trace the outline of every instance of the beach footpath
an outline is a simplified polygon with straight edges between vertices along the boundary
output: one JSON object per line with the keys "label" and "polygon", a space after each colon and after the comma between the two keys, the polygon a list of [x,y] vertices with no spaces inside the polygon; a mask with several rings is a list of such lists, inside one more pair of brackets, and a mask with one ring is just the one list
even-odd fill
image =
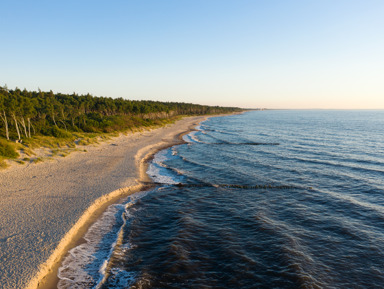
{"label": "beach footpath", "polygon": [[185,117],[170,126],[119,136],[94,146],[87,146],[85,151],[74,152],[66,157],[56,157],[51,160],[34,164],[14,165],[7,169],[0,171],[0,288],[4,289],[37,288],[54,278],[60,261],[67,251],[80,241],[87,229],[108,205],[129,194],[146,188],[141,181],[147,181],[145,161],[156,151],[182,142],[181,135],[188,132],[204,120],[207,116]]}

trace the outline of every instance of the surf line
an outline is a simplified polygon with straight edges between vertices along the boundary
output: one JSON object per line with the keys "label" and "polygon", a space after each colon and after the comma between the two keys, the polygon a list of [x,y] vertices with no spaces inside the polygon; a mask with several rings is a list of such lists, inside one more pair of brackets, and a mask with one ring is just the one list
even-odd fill
{"label": "surf line", "polygon": [[279,143],[269,143],[251,142],[235,143],[227,142],[223,142],[221,143],[208,143],[206,144],[217,145],[239,145],[262,146],[277,146],[281,144]]}
{"label": "surf line", "polygon": [[198,141],[194,142],[198,144],[215,145],[220,145],[239,146],[243,145],[244,146],[277,146],[281,144],[279,143],[270,143],[252,142],[248,142],[236,143],[228,142],[222,141],[224,142],[214,142],[212,143],[200,141]]}
{"label": "surf line", "polygon": [[202,188],[206,187],[223,188],[246,189],[271,189],[275,190],[298,189],[302,189],[313,190],[313,187],[303,187],[288,185],[282,185],[260,184],[252,185],[230,184],[210,184],[206,183],[202,184],[191,184],[181,183],[173,184],[157,182],[142,182],[142,184],[146,185],[165,186],[170,187],[170,186],[182,188]]}
{"label": "surf line", "polygon": [[95,200],[89,208],[85,210],[83,214],[69,231],[63,237],[48,259],[44,263],[39,265],[37,271],[30,281],[26,285],[25,289],[30,289],[43,288],[41,289],[51,288],[56,285],[58,281],[57,272],[63,259],[70,249],[75,247],[76,242],[82,238],[90,227],[110,205],[114,203],[120,199],[136,192],[150,190],[151,184],[145,185],[141,181],[150,181],[150,177],[146,173],[148,163],[157,152],[176,145],[186,143],[182,137],[187,134],[196,130],[195,127],[200,123],[215,115],[211,116],[207,116],[193,117],[177,131],[162,139],[158,142],[153,143],[138,150],[135,155],[133,165],[136,166],[138,177],[131,186],[120,188],[104,195]]}

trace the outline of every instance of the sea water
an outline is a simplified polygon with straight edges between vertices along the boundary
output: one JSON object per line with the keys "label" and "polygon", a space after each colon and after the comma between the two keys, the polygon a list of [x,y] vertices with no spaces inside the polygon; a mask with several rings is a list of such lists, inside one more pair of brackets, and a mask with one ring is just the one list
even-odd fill
{"label": "sea water", "polygon": [[200,125],[197,131],[185,136],[186,143],[157,153],[147,172],[158,185],[153,190],[136,194],[110,207],[88,232],[84,244],[72,249],[59,271],[59,288],[384,288],[384,111],[332,111],[269,110],[248,112],[238,115],[211,118]]}

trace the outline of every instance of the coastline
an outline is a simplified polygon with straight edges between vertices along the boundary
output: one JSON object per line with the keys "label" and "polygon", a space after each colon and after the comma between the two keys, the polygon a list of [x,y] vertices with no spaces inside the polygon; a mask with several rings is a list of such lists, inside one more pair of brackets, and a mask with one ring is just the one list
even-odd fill
{"label": "coastline", "polygon": [[99,145],[90,147],[86,153],[76,151],[65,158],[58,158],[48,162],[24,166],[15,166],[0,173],[0,197],[3,201],[0,205],[1,212],[0,231],[0,282],[4,289],[17,288],[51,288],[57,280],[56,274],[62,259],[70,249],[80,243],[88,228],[93,224],[109,205],[130,194],[149,188],[147,182],[151,180],[146,174],[148,160],[158,151],[184,142],[182,136],[190,132],[200,123],[213,115],[206,116],[185,117],[174,124],[148,131],[120,136]]}
{"label": "coastline", "polygon": [[61,241],[58,247],[47,261],[42,267],[39,273],[28,285],[25,289],[49,289],[56,288],[59,280],[57,274],[62,262],[68,251],[82,243],[85,234],[95,221],[97,221],[109,206],[128,196],[137,192],[148,190],[156,185],[147,185],[152,181],[146,172],[150,161],[157,152],[173,146],[185,143],[182,137],[187,134],[195,130],[194,128],[201,122],[205,121],[209,117],[202,117],[202,119],[196,123],[191,124],[184,132],[175,135],[173,139],[163,143],[152,144],[139,150],[135,156],[136,168],[139,173],[138,184],[133,186],[119,189],[99,198],[86,210],[82,216]]}

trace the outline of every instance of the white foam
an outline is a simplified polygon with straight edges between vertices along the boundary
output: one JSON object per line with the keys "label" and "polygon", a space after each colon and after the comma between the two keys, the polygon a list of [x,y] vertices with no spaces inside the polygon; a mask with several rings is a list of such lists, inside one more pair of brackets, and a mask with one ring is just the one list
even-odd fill
{"label": "white foam", "polygon": [[[112,230],[117,221],[115,216],[121,207],[115,205],[111,205],[98,221],[95,222],[89,229],[84,238],[86,242],[70,250],[68,255],[64,260],[58,271],[59,282],[58,283],[58,288],[90,288],[96,285],[102,276],[102,267],[109,254],[110,249],[106,250],[106,240],[103,241],[104,236]],[[108,240],[112,243],[113,243],[113,240]]]}
{"label": "white foam", "polygon": [[147,174],[151,177],[154,182],[165,184],[179,184],[182,180],[182,176],[178,175],[174,172],[167,168],[167,166],[163,163],[167,160],[177,157],[177,152],[175,148],[170,148],[172,149],[167,149],[159,152],[155,155],[153,160],[148,167]]}
{"label": "white foam", "polygon": [[[126,221],[133,217],[129,212],[129,208],[139,199],[146,195],[149,192],[139,192],[130,196],[125,200],[126,204],[117,204],[111,205],[95,223],[89,229],[84,238],[86,242],[70,250],[68,256],[67,255],[58,271],[58,276],[59,280],[58,285],[58,289],[75,288],[93,288],[102,282],[106,274],[108,262],[116,245],[116,240]],[[116,226],[118,222],[122,223],[120,227]],[[107,233],[112,233],[108,238]]]}
{"label": "white foam", "polygon": [[183,136],[182,139],[187,143],[192,143],[193,142],[190,137],[189,134],[187,134]]}
{"label": "white foam", "polygon": [[203,134],[207,134],[207,132],[205,126],[201,125],[200,125],[196,127],[196,131],[197,130]]}
{"label": "white foam", "polygon": [[108,282],[109,284],[110,285],[116,288],[129,288],[135,280],[137,275],[133,272],[129,272],[116,268],[111,269],[111,270]]}
{"label": "white foam", "polygon": [[201,143],[201,142],[197,137],[196,135],[197,131],[194,131],[188,134],[183,136],[183,140],[188,143]]}

